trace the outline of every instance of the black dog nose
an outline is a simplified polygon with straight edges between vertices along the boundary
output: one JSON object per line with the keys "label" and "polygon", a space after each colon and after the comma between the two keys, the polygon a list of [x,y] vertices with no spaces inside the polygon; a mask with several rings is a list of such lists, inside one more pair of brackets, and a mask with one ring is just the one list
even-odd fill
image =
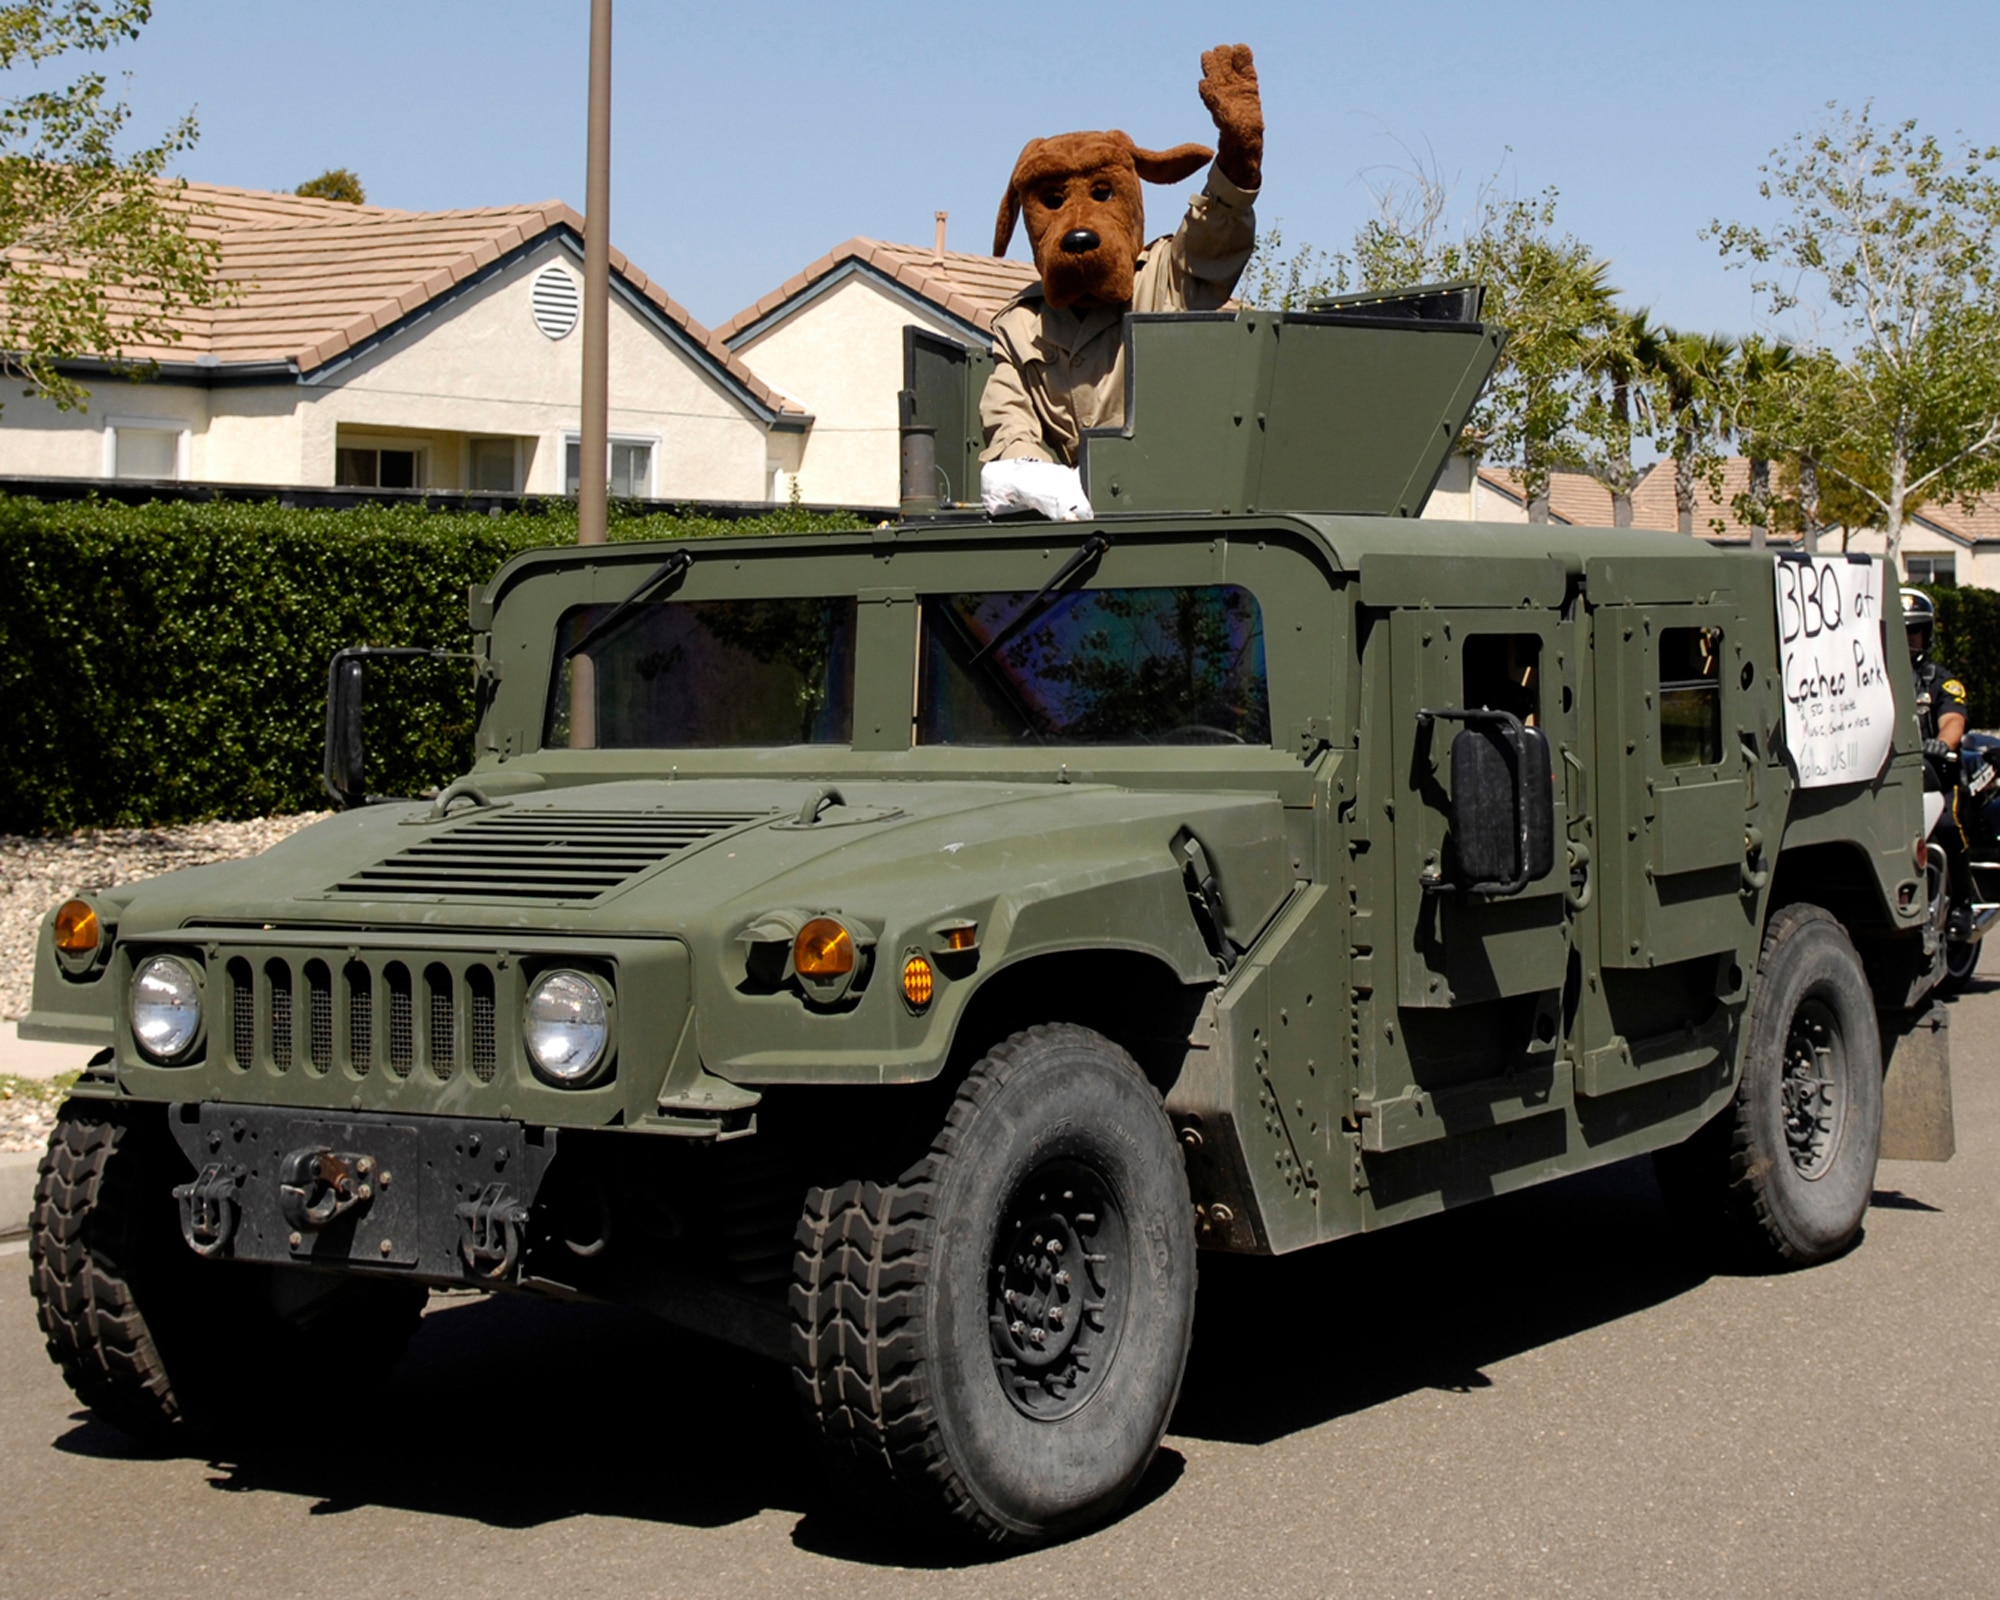
{"label": "black dog nose", "polygon": [[1065,253],[1077,254],[1090,252],[1098,248],[1101,242],[1098,233],[1088,229],[1076,229],[1067,233],[1061,238],[1060,247]]}

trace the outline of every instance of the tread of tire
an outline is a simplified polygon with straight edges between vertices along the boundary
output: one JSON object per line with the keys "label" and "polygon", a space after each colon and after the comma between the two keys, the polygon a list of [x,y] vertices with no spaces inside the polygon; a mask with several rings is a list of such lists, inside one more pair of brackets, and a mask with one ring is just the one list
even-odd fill
{"label": "tread of tire", "polygon": [[[1773,1253],[1786,1262],[1800,1264],[1814,1259],[1791,1243],[1773,1214],[1767,1188],[1754,1182],[1755,1155],[1751,1143],[1747,1080],[1739,1084],[1729,1123],[1727,1154],[1727,1185],[1723,1195],[1724,1217],[1740,1248],[1767,1256]],[[1820,922],[1846,938],[1845,930],[1830,912],[1808,902],[1796,902],[1781,908],[1770,917],[1759,953],[1758,973],[1761,980],[1774,948],[1802,926]]]}
{"label": "tread of tire", "polygon": [[1032,1542],[985,1513],[950,1463],[937,1436],[930,1372],[918,1340],[919,1296],[928,1263],[938,1181],[980,1106],[1014,1075],[1023,1046],[1075,1038],[1099,1047],[1109,1041],[1072,1024],[1040,1024],[1016,1034],[990,1051],[968,1074],[928,1152],[893,1184],[854,1182],[809,1191],[796,1238],[795,1272],[790,1297],[795,1382],[842,1489],[889,1496],[899,1509],[935,1534],[957,1533],[1003,1545]]}
{"label": "tread of tire", "polygon": [[39,1166],[29,1246],[31,1282],[48,1353],[81,1401],[113,1425],[138,1437],[159,1439],[181,1419],[180,1406],[164,1364],[117,1258],[134,1225],[121,1184],[106,1182],[107,1167],[131,1132],[120,1123],[67,1113],[59,1118]]}

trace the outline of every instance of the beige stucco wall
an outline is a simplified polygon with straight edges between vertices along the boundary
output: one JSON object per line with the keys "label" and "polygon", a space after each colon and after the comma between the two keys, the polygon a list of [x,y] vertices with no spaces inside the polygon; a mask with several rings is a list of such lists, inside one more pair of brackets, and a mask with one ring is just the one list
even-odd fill
{"label": "beige stucco wall", "polygon": [[[559,494],[563,489],[564,438],[580,428],[581,328],[552,341],[533,324],[530,305],[530,280],[553,259],[580,281],[580,263],[554,242],[502,275],[443,308],[420,327],[301,389],[306,402],[302,427],[303,483],[333,482],[335,440],[412,438],[429,446],[435,487],[459,487],[463,481],[463,438],[472,433],[528,440],[525,490]],[[758,501],[766,496],[767,429],[728,390],[614,292],[609,340],[611,432],[654,444],[653,496]]]}
{"label": "beige stucco wall", "polygon": [[[306,382],[245,386],[99,380],[85,413],[63,413],[44,401],[7,399],[0,413],[0,475],[100,476],[107,473],[106,421],[151,420],[187,429],[186,477],[200,481],[332,486],[336,443],[420,443],[427,449],[429,488],[464,487],[468,438],[479,435],[515,438],[527,491],[562,493],[565,437],[580,429],[581,326],[553,342],[531,320],[530,281],[553,259],[580,281],[580,264],[559,242],[553,242],[379,346]],[[797,469],[797,443],[772,433],[725,385],[614,290],[610,337],[611,432],[653,444],[652,493],[655,497],[755,501],[766,499],[773,456]]]}
{"label": "beige stucco wall", "polygon": [[0,475],[87,477],[107,476],[111,466],[106,429],[119,422],[185,431],[189,476],[200,476],[209,420],[208,391],[198,387],[154,382],[137,383],[117,377],[92,378],[85,410],[64,412],[48,400],[8,394],[0,410]]}
{"label": "beige stucco wall", "polygon": [[1526,507],[1517,500],[1495,489],[1478,477],[1473,458],[1455,452],[1448,457],[1436,487],[1420,514],[1423,520],[1522,523],[1527,521]]}
{"label": "beige stucco wall", "polygon": [[896,296],[870,278],[856,274],[800,306],[792,314],[737,348],[738,355],[768,384],[796,398],[815,418],[797,464],[800,498],[819,503],[892,506],[899,500],[899,442],[897,396],[904,383],[902,330],[911,324],[952,339],[965,339],[964,331]]}

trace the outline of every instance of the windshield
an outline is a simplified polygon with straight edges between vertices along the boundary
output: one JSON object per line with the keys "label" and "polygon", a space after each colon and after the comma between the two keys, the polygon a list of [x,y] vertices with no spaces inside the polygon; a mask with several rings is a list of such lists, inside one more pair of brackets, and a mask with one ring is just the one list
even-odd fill
{"label": "windshield", "polygon": [[[642,605],[586,652],[594,667],[599,748],[687,748],[852,742],[856,601],[847,599],[777,599],[676,602]],[[615,609],[609,604],[571,608],[560,620],[543,743],[546,748],[567,748],[572,670],[566,652]]]}
{"label": "windshield", "polygon": [[985,745],[1046,741],[1116,744],[1269,743],[1270,723],[1261,613],[1254,596],[1236,585],[1077,590],[1056,597],[1028,625],[976,662],[980,649],[1028,604],[1029,591],[928,596],[923,602],[917,738],[920,743]]}

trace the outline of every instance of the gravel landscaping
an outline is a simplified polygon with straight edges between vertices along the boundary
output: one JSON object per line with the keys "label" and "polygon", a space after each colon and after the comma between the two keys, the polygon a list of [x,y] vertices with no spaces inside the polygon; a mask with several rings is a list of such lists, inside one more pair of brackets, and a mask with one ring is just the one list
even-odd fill
{"label": "gravel landscaping", "polygon": [[34,942],[46,912],[70,896],[156,876],[169,871],[256,854],[329,813],[315,812],[244,821],[204,823],[160,829],[92,830],[61,838],[34,838],[0,835],[0,1020],[17,1020],[29,1010]]}

